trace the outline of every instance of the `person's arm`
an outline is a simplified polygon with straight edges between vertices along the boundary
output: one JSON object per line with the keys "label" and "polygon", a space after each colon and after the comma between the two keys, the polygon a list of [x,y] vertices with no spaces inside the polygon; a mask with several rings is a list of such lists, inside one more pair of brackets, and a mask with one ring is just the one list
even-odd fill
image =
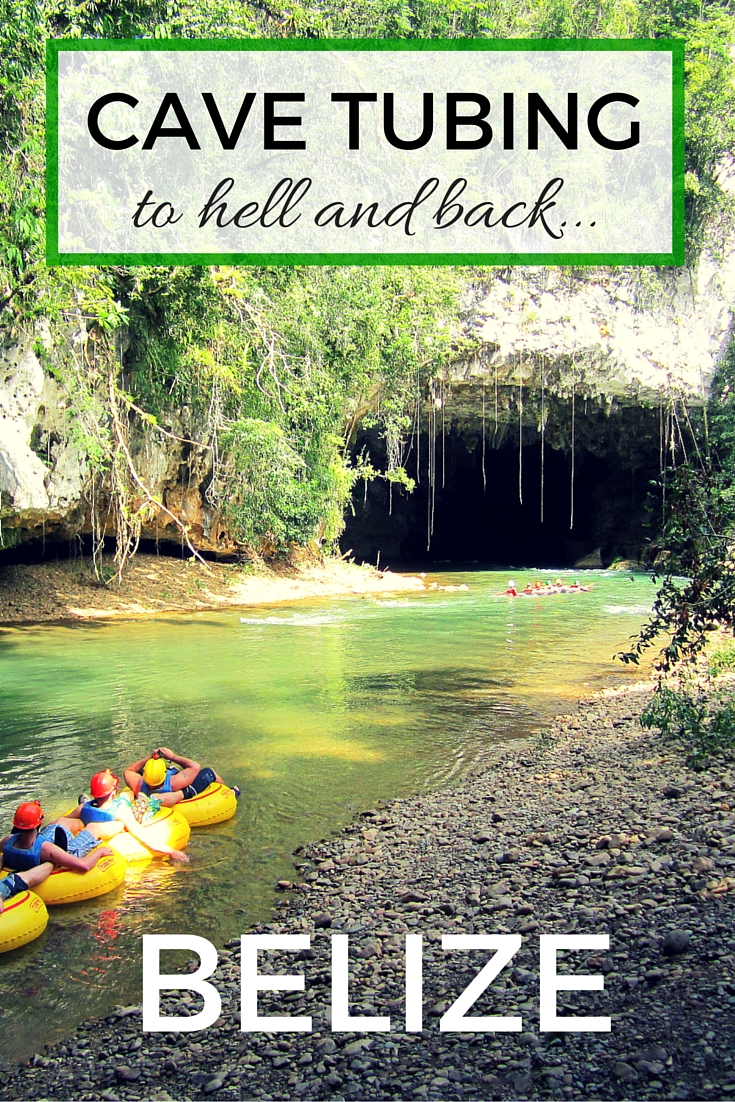
{"label": "person's arm", "polygon": [[86,828],[95,838],[106,841],[114,837],[126,829],[122,823],[115,821],[106,821],[104,822],[93,822],[88,824]]}
{"label": "person's arm", "polygon": [[58,867],[81,873],[86,872],[93,868],[101,857],[110,855],[114,852],[108,847],[99,846],[90,851],[85,857],[80,858],[68,853],[60,847],[50,842],[44,842],[41,849],[41,856],[44,861],[50,861]]}
{"label": "person's arm", "polygon": [[162,854],[170,857],[174,860],[185,862],[189,861],[188,856],[181,851],[176,850],[164,843],[153,846],[143,827],[137,822],[130,807],[122,806],[116,810],[116,817],[136,839],[153,852]]}
{"label": "person's arm", "polygon": [[163,757],[168,759],[174,763],[181,766],[181,770],[175,776],[171,778],[171,786],[173,790],[181,790],[191,784],[202,768],[199,763],[191,759],[175,754],[168,748],[164,747],[160,747],[157,752]]}
{"label": "person's arm", "polygon": [[124,769],[124,780],[135,796],[137,795],[143,782],[142,771],[148,758],[143,758]]}

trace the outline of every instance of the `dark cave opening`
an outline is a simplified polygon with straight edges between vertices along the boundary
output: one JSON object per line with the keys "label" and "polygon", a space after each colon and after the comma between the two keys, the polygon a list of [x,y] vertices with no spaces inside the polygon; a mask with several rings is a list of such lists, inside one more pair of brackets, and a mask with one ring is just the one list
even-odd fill
{"label": "dark cave opening", "polygon": [[[580,425],[574,453],[574,510],[572,519],[572,485],[571,450],[544,444],[544,507],[541,519],[541,440],[537,432],[524,428],[521,486],[522,502],[519,495],[519,449],[517,432],[505,431],[500,447],[492,447],[492,427],[486,432],[484,481],[482,432],[454,429],[435,439],[435,486],[430,488],[426,471],[430,442],[427,432],[419,439],[420,479],[412,494],[384,479],[357,483],[341,544],[342,552],[351,551],[355,560],[394,566],[436,563],[472,563],[501,566],[569,567],[598,548],[605,566],[617,558],[644,559],[657,522],[658,500],[652,485],[659,479],[658,424],[656,412],[637,409],[634,416],[603,420],[597,414]],[[355,455],[365,450],[384,464],[385,450],[375,430],[360,434],[355,443]],[[416,477],[415,442],[405,467],[411,477]],[[429,531],[433,497],[433,531]]]}
{"label": "dark cave opening", "polygon": [[[91,535],[81,534],[68,539],[36,537],[19,543],[0,552],[0,566],[49,562],[61,562],[77,559],[81,562],[93,558],[95,542]],[[158,555],[164,558],[190,559],[192,553],[185,541],[141,539],[137,550],[143,554]],[[247,562],[247,553],[217,553],[201,549],[198,553],[205,561],[228,563]],[[104,537],[101,553],[106,556],[113,556],[117,545],[114,537]]]}

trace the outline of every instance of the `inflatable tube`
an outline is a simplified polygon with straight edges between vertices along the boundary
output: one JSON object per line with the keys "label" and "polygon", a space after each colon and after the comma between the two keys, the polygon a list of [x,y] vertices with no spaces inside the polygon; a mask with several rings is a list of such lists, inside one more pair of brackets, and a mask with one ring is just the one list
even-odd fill
{"label": "inflatable tube", "polygon": [[26,890],[6,901],[0,917],[0,954],[19,947],[39,937],[45,931],[48,921],[48,913],[44,902],[35,894]]}
{"label": "inflatable tube", "polygon": [[114,853],[99,859],[93,868],[83,873],[59,868],[54,870],[46,880],[36,888],[37,895],[48,905],[59,905],[79,902],[91,899],[111,891],[118,887],[124,879],[126,870],[126,863],[118,854]]}
{"label": "inflatable tube", "polygon": [[150,841],[150,848],[143,844],[127,830],[122,831],[105,843],[128,863],[148,860],[159,855],[151,850],[164,843],[173,849],[182,850],[190,839],[190,825],[179,812],[180,804],[173,808],[163,807],[144,825],[140,828],[143,836]]}
{"label": "inflatable tube", "polygon": [[234,816],[237,808],[237,799],[233,790],[218,782],[213,782],[202,793],[182,801],[176,805],[176,809],[187,821],[191,827],[199,827],[211,825],[225,821]]}

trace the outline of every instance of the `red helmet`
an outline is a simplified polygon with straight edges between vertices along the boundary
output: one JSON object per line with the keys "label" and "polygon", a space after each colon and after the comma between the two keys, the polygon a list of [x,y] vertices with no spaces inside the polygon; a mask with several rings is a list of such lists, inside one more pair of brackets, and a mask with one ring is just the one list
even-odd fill
{"label": "red helmet", "polygon": [[41,808],[39,800],[22,803],[17,809],[14,816],[13,825],[16,829],[25,830],[35,829],[40,826],[44,818],[44,814]]}
{"label": "red helmet", "polygon": [[119,778],[114,775],[109,769],[96,773],[91,779],[90,788],[92,797],[96,799],[102,798],[110,795],[115,789],[119,783]]}

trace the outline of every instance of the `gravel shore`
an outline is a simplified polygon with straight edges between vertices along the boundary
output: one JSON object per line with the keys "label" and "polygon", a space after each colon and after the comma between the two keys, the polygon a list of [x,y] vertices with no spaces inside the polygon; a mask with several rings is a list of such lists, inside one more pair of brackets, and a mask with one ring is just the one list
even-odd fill
{"label": "gravel shore", "polygon": [[[305,973],[306,991],[260,995],[260,1014],[312,1015],[312,1034],[240,1032],[239,947],[234,940],[221,954],[214,981],[224,999],[221,1019],[200,1033],[142,1033],[140,1007],[122,1008],[102,1022],[84,1022],[65,1044],[53,1046],[0,1080],[2,1099],[573,1099],[695,1099],[735,1097],[735,765],[731,757],[695,773],[685,764],[685,752],[637,723],[649,689],[638,687],[604,693],[556,721],[540,739],[504,749],[453,790],[395,802],[363,815],[334,839],[307,846],[295,856],[295,884],[281,884],[282,906],[274,920],[251,933],[310,933],[312,948],[297,954],[261,954],[261,972]],[[540,1033],[538,1009],[539,934],[608,934],[610,949],[566,954],[572,971],[604,975],[604,991],[559,992],[559,1013],[611,1016],[611,1033]],[[469,1014],[523,1015],[522,1033],[441,1033],[439,1019],[490,954],[441,950],[442,934],[521,933],[524,945]],[[330,1026],[330,934],[350,934],[350,1012],[359,1015],[391,1015],[391,1033],[332,1033]],[[403,1032],[405,933],[424,934],[424,1031]],[[201,1004],[187,992],[164,999],[165,1013],[194,1014]]]}

